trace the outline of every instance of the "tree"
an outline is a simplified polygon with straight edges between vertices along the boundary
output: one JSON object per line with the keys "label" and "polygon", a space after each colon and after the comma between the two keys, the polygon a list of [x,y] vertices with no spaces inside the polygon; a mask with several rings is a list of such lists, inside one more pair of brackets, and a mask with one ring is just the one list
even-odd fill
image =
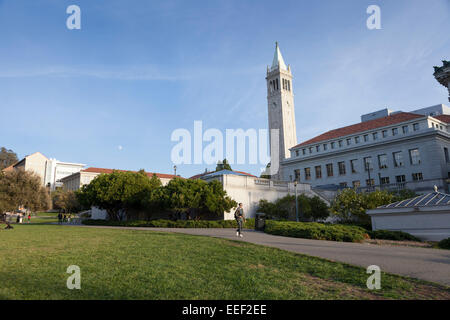
{"label": "tree", "polygon": [[232,170],[232,169],[230,165],[226,159],[223,159],[223,161],[219,161],[216,167],[216,171],[227,170],[233,171]]}
{"label": "tree", "polygon": [[18,161],[17,154],[11,150],[4,147],[1,147],[0,150],[0,170],[1,170],[17,162]]}
{"label": "tree", "polygon": [[83,186],[77,194],[77,198],[83,206],[94,206],[107,211],[110,220],[122,220],[124,217],[131,218],[133,213],[145,209],[146,200],[151,194],[156,185],[161,185],[154,179],[149,179],[145,172],[124,172],[114,171],[110,174],[101,174],[92,180],[90,184]]}
{"label": "tree", "polygon": [[311,198],[310,199],[311,214],[310,217],[315,221],[323,219],[326,219],[330,214],[328,205],[319,197],[315,196]]}
{"label": "tree", "polygon": [[14,170],[7,172],[0,172],[0,212],[12,211],[17,209],[22,206],[33,212],[40,210],[47,210],[51,207],[50,197],[46,188],[41,185],[41,178],[34,173],[22,170]]}
{"label": "tree", "polygon": [[74,212],[82,211],[82,207],[74,191],[71,191],[62,189],[58,189],[51,193],[53,209],[58,209],[64,211],[65,213]]}

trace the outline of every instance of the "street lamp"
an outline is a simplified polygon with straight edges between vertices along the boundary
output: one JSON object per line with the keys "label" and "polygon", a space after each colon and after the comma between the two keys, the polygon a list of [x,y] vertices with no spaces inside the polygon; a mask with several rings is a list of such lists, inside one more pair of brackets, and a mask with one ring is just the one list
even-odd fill
{"label": "street lamp", "polygon": [[296,214],[296,221],[299,222],[298,206],[297,195],[298,197],[297,188],[298,183],[296,179],[294,182],[295,192],[295,198]]}

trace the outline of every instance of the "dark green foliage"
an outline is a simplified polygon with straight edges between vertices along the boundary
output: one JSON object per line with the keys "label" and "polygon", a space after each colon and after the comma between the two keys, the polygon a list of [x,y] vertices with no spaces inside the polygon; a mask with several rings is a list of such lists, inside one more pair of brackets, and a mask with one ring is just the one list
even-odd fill
{"label": "dark green foliage", "polygon": [[438,243],[438,247],[444,249],[450,249],[450,237],[442,240]]}
{"label": "dark green foliage", "polygon": [[219,161],[216,167],[216,171],[227,170],[233,171],[232,170],[232,169],[230,165],[226,159],[223,159],[223,161]]}
{"label": "dark green foliage", "polygon": [[368,233],[372,239],[397,240],[395,241],[415,241],[420,242],[422,241],[418,238],[408,233],[400,231],[378,230],[374,231],[369,231]]}
{"label": "dark green foliage", "polygon": [[[236,221],[232,220],[179,220],[175,221],[171,220],[157,220],[141,221],[137,220],[127,221],[96,220],[91,219],[81,221],[84,225],[97,225],[116,226],[139,227],[150,227],[173,228],[236,228],[237,226]],[[253,229],[255,221],[252,217],[251,219],[246,219],[244,226],[244,228]]]}
{"label": "dark green foliage", "polygon": [[4,148],[6,147],[1,147],[0,150],[0,170],[10,166],[10,165],[15,164],[18,160],[17,155],[14,151]]}
{"label": "dark green foliage", "polygon": [[360,242],[368,237],[366,230],[362,228],[354,226],[338,225],[317,223],[315,222],[297,222],[279,221],[267,220],[264,232],[276,235],[301,238],[321,240],[326,240],[346,242]]}
{"label": "dark green foliage", "polygon": [[333,214],[337,215],[342,221],[347,223],[351,222],[370,223],[370,218],[366,213],[367,210],[376,208],[380,206],[410,198],[415,196],[414,192],[407,190],[402,190],[398,192],[392,192],[385,190],[378,190],[368,193],[359,193],[354,189],[348,188],[339,192],[331,205],[330,210]]}
{"label": "dark green foliage", "polygon": [[[264,199],[260,200],[258,211],[266,214],[267,219],[284,220],[296,220],[295,205],[295,196],[291,195],[286,196],[278,199],[274,202],[270,202]],[[301,194],[297,197],[299,216],[301,220],[310,220],[315,221],[319,219],[324,219],[329,216],[329,212],[327,204],[322,199],[317,196],[311,198]]]}

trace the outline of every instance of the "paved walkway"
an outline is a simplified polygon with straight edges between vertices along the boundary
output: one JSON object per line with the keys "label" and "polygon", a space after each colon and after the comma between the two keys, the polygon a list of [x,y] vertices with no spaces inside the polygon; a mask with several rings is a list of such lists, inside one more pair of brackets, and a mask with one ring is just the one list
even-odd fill
{"label": "paved walkway", "polygon": [[439,283],[450,286],[450,250],[394,246],[385,246],[370,244],[351,243],[305,239],[276,236],[252,230],[245,230],[243,239],[236,237],[235,229],[195,228],[190,229],[174,228],[148,228],[89,226],[82,227],[107,228],[115,228],[137,230],[144,230],[172,232],[203,236],[209,236],[244,241],[309,255],[360,266],[366,268],[370,265],[378,265],[382,271]]}

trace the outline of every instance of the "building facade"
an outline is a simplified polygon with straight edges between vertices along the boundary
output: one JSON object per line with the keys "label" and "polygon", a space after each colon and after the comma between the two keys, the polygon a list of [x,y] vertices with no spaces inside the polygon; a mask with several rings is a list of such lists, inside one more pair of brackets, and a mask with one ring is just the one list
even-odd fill
{"label": "building facade", "polygon": [[[449,190],[447,180],[450,175],[450,158],[449,154],[450,144],[450,108],[444,105],[439,105],[417,110],[413,112],[393,112],[387,109],[360,117],[363,121],[359,123],[327,132],[295,146],[291,148],[291,158],[284,160],[282,164],[285,180],[306,182],[317,188],[325,188],[329,186],[349,187],[363,189],[384,188],[397,190],[406,188],[419,192],[430,192],[435,184],[440,190]],[[432,117],[427,114],[436,114]]]}
{"label": "building facade", "polygon": [[79,171],[86,165],[77,163],[62,162],[55,159],[50,159],[39,152],[37,152],[25,157],[12,166],[13,169],[33,172],[41,178],[42,185],[47,187],[51,190],[55,190],[55,188],[62,186],[61,179]]}
{"label": "building facade", "polygon": [[[290,66],[286,66],[277,42],[276,45],[272,66],[267,68],[266,80],[267,84],[268,119],[270,138],[271,161],[272,167],[276,166],[280,168],[279,172],[273,178],[279,180],[283,177],[280,164],[282,160],[290,157],[290,153],[289,148],[297,144],[295,115],[294,100],[292,81],[293,77],[291,71]],[[274,130],[278,132],[274,137]]]}

